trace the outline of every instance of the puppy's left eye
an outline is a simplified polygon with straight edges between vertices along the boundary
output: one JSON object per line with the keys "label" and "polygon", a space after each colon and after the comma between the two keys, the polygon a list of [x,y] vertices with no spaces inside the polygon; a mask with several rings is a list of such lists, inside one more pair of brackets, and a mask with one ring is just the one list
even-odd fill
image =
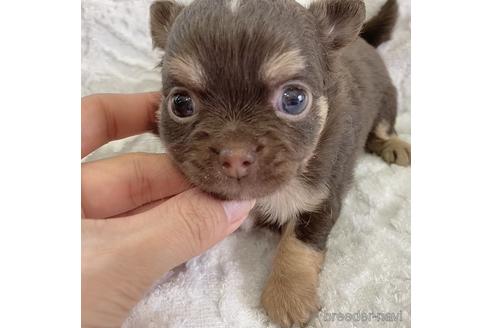
{"label": "puppy's left eye", "polygon": [[302,113],[307,107],[308,101],[308,96],[307,92],[303,89],[299,87],[295,86],[285,86],[282,90],[277,100],[277,104],[276,106],[278,110],[289,115],[298,115]]}

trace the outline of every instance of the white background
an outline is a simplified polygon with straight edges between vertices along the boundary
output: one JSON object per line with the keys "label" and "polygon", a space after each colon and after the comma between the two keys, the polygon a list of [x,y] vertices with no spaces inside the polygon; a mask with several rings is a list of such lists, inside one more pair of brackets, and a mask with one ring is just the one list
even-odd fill
{"label": "white background", "polygon": [[[0,63],[1,101],[0,138],[1,142],[0,247],[2,310],[1,325],[7,327],[70,327],[79,325],[80,309],[80,168],[79,160],[80,130],[80,3],[73,1],[12,1],[0,3]],[[490,80],[492,55],[489,44],[490,3],[485,1],[413,1],[412,74],[412,103],[413,111],[412,222],[412,323],[417,327],[483,326],[488,323],[491,287],[490,248],[491,215],[490,202]]]}

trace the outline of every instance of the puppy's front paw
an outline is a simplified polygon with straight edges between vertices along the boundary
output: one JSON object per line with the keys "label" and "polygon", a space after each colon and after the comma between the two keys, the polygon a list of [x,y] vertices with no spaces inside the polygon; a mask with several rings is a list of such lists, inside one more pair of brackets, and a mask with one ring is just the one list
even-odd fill
{"label": "puppy's front paw", "polygon": [[313,313],[319,310],[318,296],[316,291],[317,285],[317,279],[308,279],[304,276],[293,277],[288,275],[283,277],[274,273],[268,281],[262,295],[261,301],[263,306],[271,320],[283,327],[289,327],[294,324],[302,324],[307,323]]}
{"label": "puppy's front paw", "polygon": [[397,137],[394,136],[384,142],[381,152],[381,157],[387,162],[391,164],[394,163],[401,166],[406,166],[410,165],[411,159],[411,145]]}
{"label": "puppy's front paw", "polygon": [[283,327],[289,327],[293,324],[303,324],[309,321],[310,317],[314,312],[319,310],[317,293],[318,277],[323,259],[323,253],[312,248],[296,238],[293,224],[289,224],[283,232],[273,263],[273,268],[261,298],[261,302],[268,315],[274,322],[279,324]]}

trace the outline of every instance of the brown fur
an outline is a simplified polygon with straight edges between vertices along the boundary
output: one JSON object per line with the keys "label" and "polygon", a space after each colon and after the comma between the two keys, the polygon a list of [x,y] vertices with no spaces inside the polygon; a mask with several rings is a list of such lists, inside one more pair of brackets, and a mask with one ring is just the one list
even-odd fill
{"label": "brown fur", "polygon": [[266,311],[271,318],[282,325],[287,327],[295,323],[302,323],[307,322],[313,312],[319,308],[317,292],[319,272],[323,261],[323,253],[308,246],[296,238],[294,230],[295,222],[289,222],[282,233],[282,237],[278,246],[272,269],[261,298],[261,302]]}
{"label": "brown fur", "polygon": [[150,12],[150,28],[153,45],[155,47],[164,48],[168,38],[169,32],[173,22],[178,15],[184,7],[184,6],[177,4],[173,1],[156,1],[151,5]]}
{"label": "brown fur", "polygon": [[[291,70],[289,78],[301,80],[309,86],[315,100],[325,93],[320,65],[322,59],[315,42],[316,30],[311,16],[302,16],[307,10],[293,1],[272,1],[262,0],[242,2],[236,14],[232,14],[225,1],[202,0],[194,2],[177,16],[173,26],[163,29],[171,31],[165,43],[156,42],[167,51],[163,59],[163,94],[169,95],[175,87],[185,88],[197,96],[194,100],[200,113],[186,125],[172,119],[165,107],[161,114],[161,135],[170,153],[191,182],[217,197],[237,199],[265,197],[282,187],[300,172],[315,149],[324,124],[318,118],[325,116],[326,106],[320,109],[316,100],[310,110],[311,114],[298,123],[280,119],[273,108],[271,96],[279,84],[273,81],[264,82],[264,68],[269,65],[271,58],[300,49],[300,54],[306,61],[305,70]],[[238,141],[258,150],[256,162],[248,177],[239,182],[222,174],[220,165],[217,160],[217,150]],[[189,58],[203,68],[205,88],[187,84],[166,69],[172,58]],[[303,18],[298,21],[302,28],[293,27],[288,29],[293,41],[285,40],[285,26],[279,25],[272,28],[272,15],[283,21],[291,19],[293,14]],[[169,101],[169,97],[164,97],[164,102]],[[152,13],[151,17],[160,16]]]}
{"label": "brown fur", "polygon": [[398,5],[396,0],[388,0],[382,7],[379,11],[377,15],[375,16],[364,25],[360,36],[370,44],[375,47],[377,47],[382,43],[387,41],[391,39],[391,35],[397,20],[398,14]]}
{"label": "brown fur", "polygon": [[[274,321],[281,323],[304,323],[315,309],[317,275],[328,235],[340,213],[343,198],[351,183],[353,168],[359,153],[365,149],[375,152],[389,162],[405,165],[410,163],[410,147],[396,138],[394,128],[397,104],[396,92],[382,60],[374,47],[359,37],[365,15],[364,2],[355,0],[318,0],[305,9],[293,0],[242,0],[232,11],[229,0],[199,0],[184,8],[178,6],[173,9],[171,0],[161,7],[153,6],[151,15],[154,44],[166,51],[162,61],[163,99],[160,124],[160,135],[173,159],[190,181],[205,191],[224,199],[258,199],[254,212],[259,223],[284,230],[284,235],[274,262],[274,268],[262,298],[266,311]],[[310,98],[310,107],[296,118],[280,114],[276,111],[274,98],[279,92],[279,87],[289,81],[296,81],[304,85]],[[238,179],[228,177],[222,171],[218,158],[220,150],[231,146],[254,150],[255,161],[249,168],[249,175]],[[189,91],[197,110],[195,115],[183,120],[174,118],[167,105],[176,89]],[[190,83],[166,69],[174,58],[187,58],[199,68],[200,84]],[[387,34],[387,26],[378,32]],[[296,64],[294,57],[303,58]]]}

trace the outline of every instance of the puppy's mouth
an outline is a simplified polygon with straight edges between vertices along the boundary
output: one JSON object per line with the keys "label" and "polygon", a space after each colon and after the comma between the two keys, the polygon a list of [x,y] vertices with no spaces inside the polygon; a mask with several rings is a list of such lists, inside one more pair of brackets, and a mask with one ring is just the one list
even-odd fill
{"label": "puppy's mouth", "polygon": [[269,172],[259,171],[260,173],[250,175],[242,177],[231,177],[215,170],[209,170],[199,169],[193,170],[195,174],[191,174],[191,172],[185,172],[191,182],[202,190],[217,198],[225,200],[245,200],[263,198],[275,192],[279,189],[288,181],[295,176],[298,169],[297,163],[285,163],[279,166],[275,169],[269,168]]}

